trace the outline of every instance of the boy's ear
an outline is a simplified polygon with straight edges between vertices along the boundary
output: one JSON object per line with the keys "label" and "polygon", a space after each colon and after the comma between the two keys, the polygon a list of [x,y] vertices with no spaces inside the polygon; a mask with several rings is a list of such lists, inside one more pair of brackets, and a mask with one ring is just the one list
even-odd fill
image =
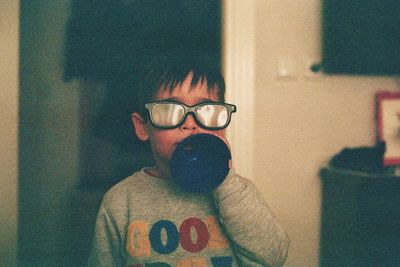
{"label": "boy's ear", "polygon": [[131,114],[131,116],[135,131],[137,137],[142,141],[147,141],[149,137],[148,129],[145,121],[139,113],[135,112]]}

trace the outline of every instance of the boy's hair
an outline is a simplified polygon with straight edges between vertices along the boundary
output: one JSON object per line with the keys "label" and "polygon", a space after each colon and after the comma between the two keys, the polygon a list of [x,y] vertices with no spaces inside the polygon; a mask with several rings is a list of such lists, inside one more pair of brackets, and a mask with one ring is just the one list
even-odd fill
{"label": "boy's hair", "polygon": [[136,111],[145,115],[145,110],[144,105],[154,99],[159,90],[163,89],[172,91],[176,86],[181,84],[190,73],[193,73],[192,86],[200,82],[206,82],[209,91],[216,89],[219,101],[224,102],[225,86],[224,79],[220,71],[219,60],[213,60],[203,55],[193,55],[189,56],[169,55],[163,55],[153,56],[145,65],[143,69],[142,77],[139,77],[137,92],[137,107],[140,109]]}
{"label": "boy's hair", "polygon": [[95,136],[116,144],[123,150],[128,150],[135,145],[143,143],[136,138],[132,138],[132,134],[131,112],[138,112],[147,120],[147,114],[144,105],[153,99],[161,87],[167,88],[172,91],[176,85],[182,83],[189,73],[193,72],[193,78],[192,83],[195,84],[205,79],[209,90],[217,89],[219,101],[224,101],[225,85],[224,79],[220,72],[220,60],[216,57],[212,59],[204,53],[195,54],[181,51],[181,53],[171,53],[169,54],[161,52],[157,55],[142,54],[138,56],[127,55],[125,59],[125,63],[115,70],[111,76],[112,78],[106,85],[108,89],[94,126],[92,127],[91,131]]}

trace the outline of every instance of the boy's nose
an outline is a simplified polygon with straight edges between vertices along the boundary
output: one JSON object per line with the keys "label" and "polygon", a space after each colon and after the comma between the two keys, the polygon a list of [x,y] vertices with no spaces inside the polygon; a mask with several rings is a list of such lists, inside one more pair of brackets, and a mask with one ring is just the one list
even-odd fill
{"label": "boy's nose", "polygon": [[193,131],[198,130],[199,126],[198,127],[196,120],[195,122],[194,115],[192,114],[188,114],[188,115],[185,119],[184,123],[182,124],[181,129],[187,131]]}

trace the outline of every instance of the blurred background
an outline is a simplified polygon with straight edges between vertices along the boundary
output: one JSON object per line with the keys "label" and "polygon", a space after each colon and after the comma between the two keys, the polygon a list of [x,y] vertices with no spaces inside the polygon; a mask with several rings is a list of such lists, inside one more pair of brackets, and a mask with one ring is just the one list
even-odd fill
{"label": "blurred background", "polygon": [[[224,70],[227,80],[228,101],[236,103],[239,111],[229,133],[234,152],[234,163],[239,172],[253,180],[288,233],[292,241],[286,266],[318,266],[320,262],[322,188],[319,173],[333,155],[344,147],[371,146],[375,145],[375,95],[382,89],[399,91],[399,79],[393,74],[393,66],[383,73],[370,68],[360,70],[359,65],[348,67],[344,73],[331,67],[329,74],[311,70],[312,66],[319,68],[326,54],[324,43],[323,5],[320,0],[276,1],[255,0],[197,1],[185,1],[179,7],[161,3],[167,1],[106,1],[16,0],[0,2],[0,80],[2,86],[0,96],[1,137],[0,164],[0,266],[61,266],[84,266],[90,246],[96,214],[103,194],[112,185],[150,161],[147,148],[134,139],[134,134],[124,111],[132,95],[120,90],[129,87],[123,75],[121,60],[134,62],[132,69],[144,59],[139,56],[158,48],[169,49],[179,42],[186,42],[188,50],[205,49]],[[179,30],[162,32],[157,28],[168,20],[166,27],[178,26]],[[398,63],[398,53],[393,53],[393,60]],[[194,30],[197,37],[185,36]]]}

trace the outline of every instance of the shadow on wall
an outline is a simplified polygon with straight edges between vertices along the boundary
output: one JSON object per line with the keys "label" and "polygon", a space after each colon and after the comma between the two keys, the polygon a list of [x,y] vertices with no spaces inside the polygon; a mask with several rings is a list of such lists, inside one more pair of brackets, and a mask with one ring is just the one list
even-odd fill
{"label": "shadow on wall", "polygon": [[[150,163],[149,147],[140,143],[133,135],[130,113],[137,108],[137,97],[145,88],[139,88],[138,81],[143,76],[139,74],[142,65],[151,57],[159,53],[188,54],[205,54],[216,60],[216,64],[220,67],[221,47],[221,2],[216,0],[194,1],[175,0],[171,1],[150,0],[134,1],[95,1],[82,1],[74,0],[67,29],[65,59],[65,80],[78,79],[104,83],[106,88],[100,105],[96,111],[94,100],[99,92],[94,88],[84,89],[81,100],[81,152],[82,186],[87,187],[102,185],[107,187],[117,182],[139,167]],[[109,177],[115,177],[111,182]]]}

